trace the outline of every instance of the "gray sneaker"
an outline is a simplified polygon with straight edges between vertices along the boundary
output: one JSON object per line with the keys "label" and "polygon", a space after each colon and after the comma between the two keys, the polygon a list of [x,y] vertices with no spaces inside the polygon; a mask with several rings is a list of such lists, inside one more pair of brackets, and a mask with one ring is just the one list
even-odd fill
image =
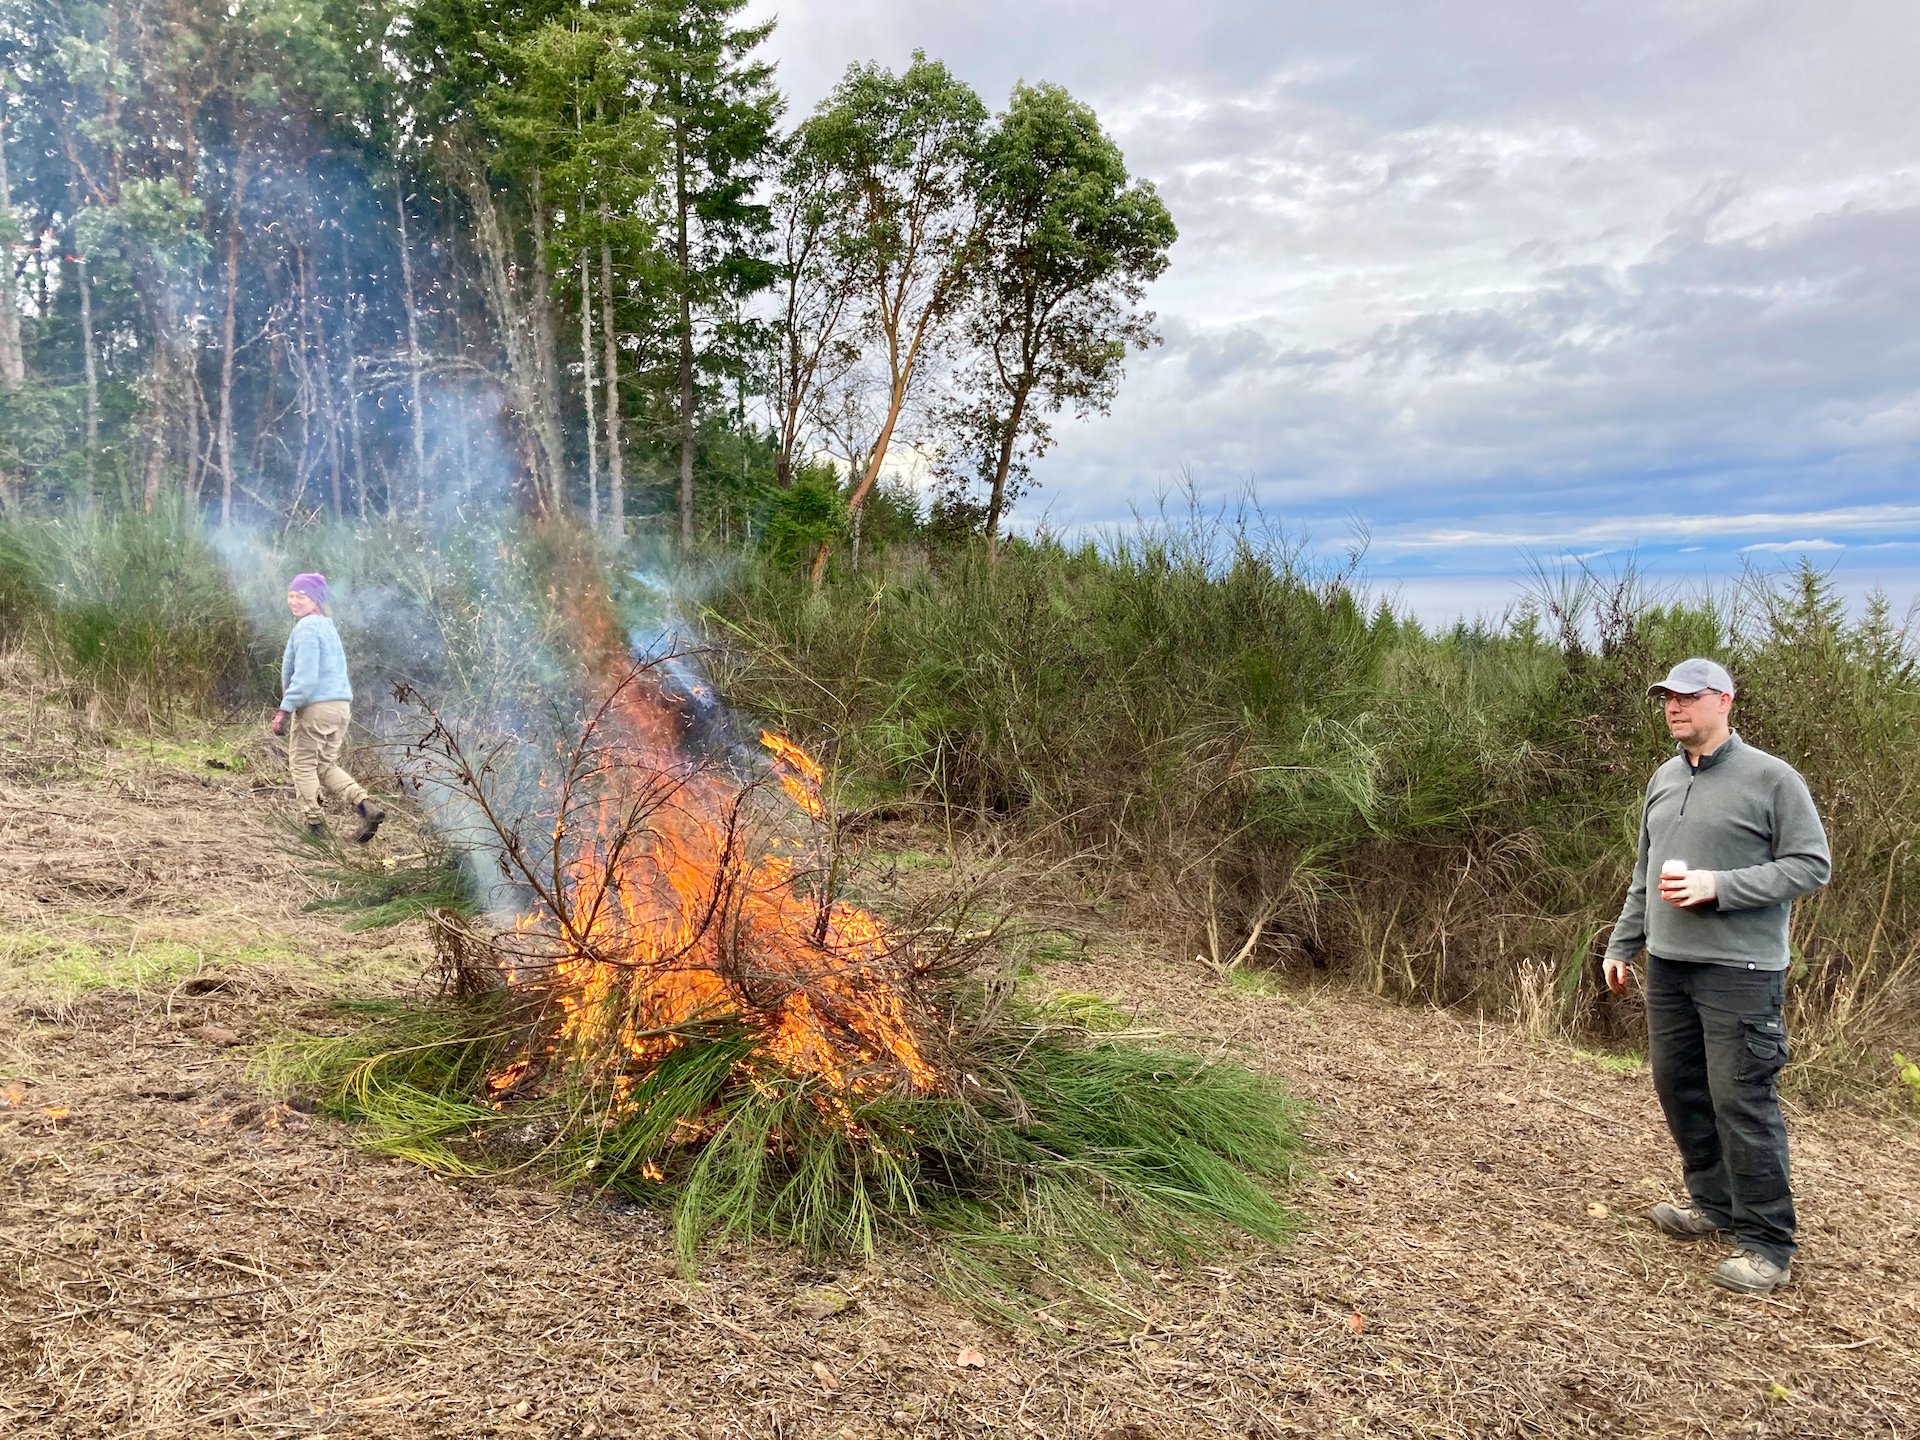
{"label": "gray sneaker", "polygon": [[1744,1293],[1767,1294],[1791,1282],[1791,1265],[1778,1264],[1755,1252],[1743,1250],[1719,1265],[1713,1276],[1714,1282],[1726,1288]]}
{"label": "gray sneaker", "polygon": [[1670,1237],[1683,1240],[1698,1240],[1729,1232],[1726,1227],[1713,1220],[1691,1203],[1684,1208],[1663,1200],[1651,1208],[1647,1216],[1655,1226]]}

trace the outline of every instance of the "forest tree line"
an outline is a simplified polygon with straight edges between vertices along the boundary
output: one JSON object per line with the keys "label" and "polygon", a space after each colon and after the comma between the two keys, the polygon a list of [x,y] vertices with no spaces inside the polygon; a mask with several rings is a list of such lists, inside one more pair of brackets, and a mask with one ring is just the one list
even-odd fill
{"label": "forest tree line", "polygon": [[1150,183],[1134,178],[1092,110],[1056,86],[1020,84],[997,113],[943,65],[917,52],[902,70],[856,63],[815,111],[792,125],[764,47],[772,26],[744,24],[739,0],[0,0],[0,220],[13,262],[0,269],[0,506],[107,502],[147,508],[179,496],[224,523],[328,513],[345,520],[426,511],[500,479],[537,513],[568,509],[618,540],[645,526],[688,543],[781,507],[821,564],[829,541],[870,504],[889,453],[910,442],[931,464],[948,521],[995,540],[1060,419],[1105,411],[1129,352],[1154,341],[1143,288],[1164,269],[1176,228]]}

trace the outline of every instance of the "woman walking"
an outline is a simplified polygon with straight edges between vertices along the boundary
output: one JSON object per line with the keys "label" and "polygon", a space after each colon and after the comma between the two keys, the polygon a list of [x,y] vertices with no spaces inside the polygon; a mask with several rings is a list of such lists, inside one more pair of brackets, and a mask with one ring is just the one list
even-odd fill
{"label": "woman walking", "polygon": [[348,728],[352,696],[342,642],[327,609],[328,585],[324,575],[303,572],[289,583],[286,600],[295,622],[283,656],[281,701],[272,723],[272,734],[287,738],[290,773],[307,830],[318,837],[328,833],[321,807],[321,791],[354,809],[363,821],[354,839],[363,844],[373,839],[387,814],[337,762]]}

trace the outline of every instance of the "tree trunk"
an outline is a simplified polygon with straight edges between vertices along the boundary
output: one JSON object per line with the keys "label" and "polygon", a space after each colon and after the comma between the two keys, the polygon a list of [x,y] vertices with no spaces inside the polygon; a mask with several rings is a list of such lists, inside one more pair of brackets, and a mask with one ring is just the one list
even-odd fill
{"label": "tree trunk", "polygon": [[[10,122],[0,116],[0,241],[4,241],[4,255],[0,255],[0,389],[15,390],[25,383],[25,367],[12,243],[15,229],[9,177],[6,162],[6,131]],[[17,501],[13,474],[0,468],[0,508],[11,509]]]}
{"label": "tree trunk", "polygon": [[178,372],[184,381],[186,430],[183,448],[185,467],[182,487],[197,509],[201,499],[206,459],[201,446],[201,423],[206,411],[204,392],[200,379],[198,349],[193,343],[183,345],[182,363]]}
{"label": "tree trunk", "polygon": [[1002,436],[992,480],[986,527],[986,538],[990,563],[997,559],[998,530],[1004,507],[1005,488],[1017,435],[1030,392],[1030,385],[1023,385],[1017,392]]}
{"label": "tree trunk", "polygon": [[454,155],[450,159],[467,194],[476,225],[485,295],[505,352],[509,403],[526,422],[522,427],[522,452],[537,506],[546,506],[548,476],[556,473],[545,427],[540,421],[541,405],[537,357],[529,352],[536,348],[527,304],[523,304],[515,277],[512,253],[501,227],[499,214],[483,169],[465,157]]}
{"label": "tree trunk", "polygon": [[[903,412],[911,375],[911,368],[903,372],[890,391],[888,409],[880,431],[869,453],[863,476],[848,501],[850,516],[857,515],[875,484],[889,448],[892,435]],[[909,366],[913,363],[910,355]]]}
{"label": "tree trunk", "polygon": [[243,148],[235,161],[234,193],[226,243],[221,367],[218,396],[219,406],[216,437],[221,483],[220,525],[230,527],[235,476],[232,454],[233,432],[232,404],[235,358],[237,283],[241,243],[241,212],[246,183],[245,152]]}
{"label": "tree trunk", "polygon": [[[99,391],[97,347],[92,321],[91,286],[88,258],[81,244],[79,228],[81,168],[73,150],[70,133],[63,121],[62,130],[68,158],[68,193],[73,232],[74,260],[79,307],[84,379],[85,383],[84,418],[86,441],[83,469],[89,498],[94,496],[99,430]],[[126,473],[124,469],[120,470],[122,506],[130,506]]]}
{"label": "tree trunk", "polygon": [[[602,336],[606,391],[605,412],[609,498],[612,534],[616,542],[625,541],[626,532],[618,352],[613,299],[611,240],[603,238],[601,246],[601,284]],[[605,213],[601,217],[604,228]]]}
{"label": "tree trunk", "polygon": [[343,379],[346,401],[348,439],[357,515],[362,522],[366,521],[368,477],[359,418],[357,386],[358,382],[355,329],[353,319],[354,292],[349,263],[347,227],[342,227],[340,264],[343,338]]}
{"label": "tree trunk", "polygon": [[[93,496],[99,433],[99,386],[96,344],[92,320],[91,289],[88,260],[84,254],[78,254],[76,258],[85,386],[85,422],[86,452],[84,458],[84,469],[89,497]],[[127,503],[124,469],[122,475],[122,504]]]}
{"label": "tree trunk", "polygon": [[904,360],[891,366],[892,376],[887,412],[878,436],[870,452],[863,476],[849,500],[849,513],[856,516],[876,482],[889,448],[892,435],[903,412],[912,384],[915,368],[932,321],[931,305],[922,315],[907,349]]}
{"label": "tree trunk", "polygon": [[591,269],[587,250],[583,245],[579,257],[581,292],[581,350],[583,366],[582,393],[586,425],[590,531],[598,535],[600,521],[600,501],[594,387],[594,363],[592,323]]}
{"label": "tree trunk", "polygon": [[149,378],[148,434],[142,489],[142,508],[145,513],[153,514],[163,484],[169,440],[172,369],[172,342],[163,303],[153,306],[153,327],[154,341]]}
{"label": "tree trunk", "polygon": [[562,511],[566,492],[565,464],[558,394],[559,349],[558,328],[548,251],[548,219],[541,171],[534,169],[531,180],[533,259],[532,294],[529,299],[535,329],[534,388],[537,407],[534,418],[548,462],[548,490],[543,502],[550,514]]}
{"label": "tree trunk", "polygon": [[307,248],[301,245],[296,252],[299,267],[301,304],[313,342],[311,362],[314,370],[311,402],[324,428],[322,441],[328,472],[330,504],[336,519],[344,519],[343,463],[339,442],[337,414],[328,358],[328,337],[323,314],[324,306],[316,297],[317,269]]}
{"label": "tree trunk", "polygon": [[[396,211],[398,219],[399,246],[403,281],[403,301],[407,326],[411,438],[414,461],[415,513],[424,513],[426,506],[426,486],[420,350],[418,326],[418,310],[414,286],[406,212],[406,203],[400,175],[396,170],[395,179]],[[389,495],[389,512],[394,509]]]}
{"label": "tree trunk", "polygon": [[0,117],[0,227],[4,227],[5,253],[0,268],[0,387],[10,390],[20,387],[25,382],[25,366],[13,246],[15,225],[6,155],[6,141],[10,120]]}
{"label": "tree trunk", "polygon": [[677,119],[674,132],[676,201],[676,256],[679,269],[679,462],[681,541],[684,547],[691,547],[694,537],[694,365],[692,328],[691,279],[687,187],[688,159],[686,149],[685,120]]}

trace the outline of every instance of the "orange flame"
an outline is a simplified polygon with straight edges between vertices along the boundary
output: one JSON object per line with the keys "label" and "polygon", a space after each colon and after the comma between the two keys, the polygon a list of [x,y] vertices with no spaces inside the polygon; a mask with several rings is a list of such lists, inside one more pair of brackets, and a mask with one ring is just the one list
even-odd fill
{"label": "orange flame", "polygon": [[[538,986],[558,1008],[549,1045],[625,1099],[635,1080],[705,1025],[743,1025],[753,1037],[749,1079],[765,1084],[769,1067],[822,1081],[836,1094],[868,1093],[902,1082],[921,1092],[941,1088],[941,1076],[918,1042],[925,1018],[910,995],[900,942],[878,918],[842,900],[825,898],[794,861],[806,847],[789,839],[762,840],[747,787],[682,755],[675,704],[650,674],[619,688],[604,721],[619,763],[600,768],[596,794],[554,824],[554,844],[565,846],[558,912],[522,915],[515,934],[541,947],[551,964],[516,968],[514,983]],[[823,819],[820,764],[786,737],[765,730],[760,737],[786,794],[803,814]],[[626,660],[606,607],[594,606],[595,615],[581,626],[609,674]],[[489,1082],[489,1096],[500,1097],[522,1080],[530,1065],[524,1056]]]}
{"label": "orange flame", "polygon": [[814,819],[822,819],[826,816],[819,789],[825,774],[821,766],[800,747],[785,737],[771,730],[762,730],[759,737],[763,746],[772,756],[775,771],[788,795],[801,810]]}

